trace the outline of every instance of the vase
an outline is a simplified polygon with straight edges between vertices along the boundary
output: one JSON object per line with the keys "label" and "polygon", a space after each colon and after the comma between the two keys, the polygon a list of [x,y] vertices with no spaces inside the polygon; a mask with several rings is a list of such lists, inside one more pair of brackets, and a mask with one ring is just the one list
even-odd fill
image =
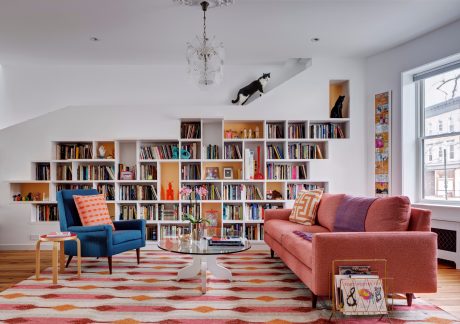
{"label": "vase", "polygon": [[201,238],[201,227],[199,223],[192,223],[191,226],[191,232],[192,240],[197,241],[199,241]]}

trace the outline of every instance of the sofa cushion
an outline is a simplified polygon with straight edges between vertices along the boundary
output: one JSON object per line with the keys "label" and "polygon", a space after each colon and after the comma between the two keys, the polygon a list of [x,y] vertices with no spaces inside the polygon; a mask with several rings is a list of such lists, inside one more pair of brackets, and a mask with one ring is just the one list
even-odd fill
{"label": "sofa cushion", "polygon": [[405,196],[393,196],[391,197],[385,197],[377,199],[369,208],[365,223],[365,230],[369,232],[390,231],[407,231],[409,225],[411,208],[409,198]]}
{"label": "sofa cushion", "polygon": [[293,222],[305,225],[314,225],[315,223],[316,214],[319,202],[320,202],[323,191],[323,189],[317,189],[313,190],[303,190],[298,194],[293,207],[289,220]]}
{"label": "sofa cushion", "polygon": [[335,194],[323,193],[318,209],[317,214],[317,223],[331,231],[333,230],[336,216],[336,212],[338,207],[345,195],[346,194]]}
{"label": "sofa cushion", "polygon": [[289,253],[293,255],[300,261],[305,265],[310,268],[312,268],[312,257],[313,253],[312,248],[312,242],[309,241],[302,238],[293,232],[289,232],[284,235],[282,239],[282,245]]}
{"label": "sofa cushion", "polygon": [[121,230],[113,232],[112,237],[112,241],[114,245],[134,240],[141,239],[141,231],[139,230]]}
{"label": "sofa cushion", "polygon": [[264,223],[264,231],[281,244],[282,244],[282,239],[283,235],[290,233],[297,230],[298,231],[315,233],[324,232],[330,232],[326,228],[317,225],[309,226],[299,224],[284,220],[280,220],[274,219]]}
{"label": "sofa cushion", "polygon": [[113,230],[115,231],[115,228],[111,219],[105,198],[105,195],[101,194],[96,195],[73,195],[73,197],[81,222],[83,226],[106,225],[111,225]]}

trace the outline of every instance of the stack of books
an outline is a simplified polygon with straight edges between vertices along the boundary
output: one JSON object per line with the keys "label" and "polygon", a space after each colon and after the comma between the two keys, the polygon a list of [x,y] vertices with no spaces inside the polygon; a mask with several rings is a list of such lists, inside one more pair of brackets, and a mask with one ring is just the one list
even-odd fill
{"label": "stack of books", "polygon": [[224,238],[212,237],[208,242],[209,246],[240,246],[244,245],[242,239],[240,238]]}

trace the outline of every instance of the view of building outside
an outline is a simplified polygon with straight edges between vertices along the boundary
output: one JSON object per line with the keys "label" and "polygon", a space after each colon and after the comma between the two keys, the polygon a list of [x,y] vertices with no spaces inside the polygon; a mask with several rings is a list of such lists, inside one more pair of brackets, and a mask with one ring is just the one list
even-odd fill
{"label": "view of building outside", "polygon": [[425,138],[423,143],[424,157],[424,199],[433,200],[445,200],[460,201],[460,69],[456,69],[445,73],[428,78],[424,80],[424,96]]}

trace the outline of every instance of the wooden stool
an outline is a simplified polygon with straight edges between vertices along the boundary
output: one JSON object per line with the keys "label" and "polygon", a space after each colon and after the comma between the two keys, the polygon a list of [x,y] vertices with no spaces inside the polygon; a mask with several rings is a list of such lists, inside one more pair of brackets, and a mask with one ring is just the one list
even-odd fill
{"label": "wooden stool", "polygon": [[72,240],[76,241],[77,245],[77,276],[80,277],[81,273],[81,250],[80,241],[76,234],[72,233],[71,236],[61,237],[47,237],[47,235],[41,235],[39,239],[36,243],[36,280],[38,280],[40,275],[40,246],[41,242],[53,242],[52,261],[52,266],[53,284],[57,284],[58,278],[58,249],[60,250],[59,257],[59,264],[60,272],[64,274],[65,267],[64,242]]}

